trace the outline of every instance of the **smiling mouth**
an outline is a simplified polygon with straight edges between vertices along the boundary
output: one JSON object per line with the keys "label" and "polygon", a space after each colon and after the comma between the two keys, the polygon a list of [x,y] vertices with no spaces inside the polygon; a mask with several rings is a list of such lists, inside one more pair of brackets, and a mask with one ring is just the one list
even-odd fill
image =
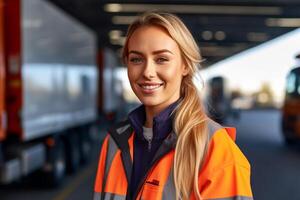
{"label": "smiling mouth", "polygon": [[146,85],[140,84],[138,84],[143,91],[147,92],[151,92],[156,90],[162,86],[163,84],[148,85],[144,84]]}

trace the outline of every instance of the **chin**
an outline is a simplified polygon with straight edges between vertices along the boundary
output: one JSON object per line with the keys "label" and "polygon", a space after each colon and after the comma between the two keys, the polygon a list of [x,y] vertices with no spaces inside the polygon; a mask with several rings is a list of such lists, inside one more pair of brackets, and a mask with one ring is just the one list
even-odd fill
{"label": "chin", "polygon": [[151,98],[153,99],[150,99],[140,98],[141,103],[145,105],[146,106],[155,106],[160,104],[162,102],[155,99]]}
{"label": "chin", "polygon": [[155,106],[159,104],[158,102],[146,100],[147,101],[141,101],[143,105],[144,104],[146,106]]}

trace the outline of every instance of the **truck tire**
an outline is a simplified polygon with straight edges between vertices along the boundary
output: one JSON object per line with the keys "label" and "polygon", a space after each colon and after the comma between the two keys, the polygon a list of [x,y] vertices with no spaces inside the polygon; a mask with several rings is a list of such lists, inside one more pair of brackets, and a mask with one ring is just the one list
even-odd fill
{"label": "truck tire", "polygon": [[292,136],[294,135],[292,131],[291,133],[291,130],[289,130],[286,122],[282,116],[281,123],[281,129],[285,145],[289,146],[290,147],[296,145],[299,141],[294,137]]}
{"label": "truck tire", "polygon": [[296,139],[289,137],[285,135],[284,134],[284,139],[285,145],[290,146],[288,147],[294,146],[300,142]]}
{"label": "truck tire", "polygon": [[53,187],[59,186],[63,180],[65,176],[66,170],[66,154],[64,144],[61,139],[57,138],[55,141],[54,146],[50,147],[48,147],[47,158],[47,163],[45,167],[44,166],[44,170],[46,173],[47,185]]}
{"label": "truck tire", "polygon": [[67,159],[67,169],[68,173],[74,173],[79,170],[80,164],[80,140],[78,130],[74,130],[66,135],[66,140],[65,138],[66,143]]}
{"label": "truck tire", "polygon": [[93,152],[92,145],[92,139],[90,133],[90,128],[88,127],[89,128],[84,128],[82,132],[80,134],[80,153],[81,161],[83,164],[87,164],[90,161],[92,152]]}

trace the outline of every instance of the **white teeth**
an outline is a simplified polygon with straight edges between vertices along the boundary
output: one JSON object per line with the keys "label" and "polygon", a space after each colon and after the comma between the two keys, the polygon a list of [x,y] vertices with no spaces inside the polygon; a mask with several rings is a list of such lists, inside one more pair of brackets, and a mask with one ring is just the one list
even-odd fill
{"label": "white teeth", "polygon": [[143,85],[141,86],[143,89],[152,90],[160,87],[160,85]]}

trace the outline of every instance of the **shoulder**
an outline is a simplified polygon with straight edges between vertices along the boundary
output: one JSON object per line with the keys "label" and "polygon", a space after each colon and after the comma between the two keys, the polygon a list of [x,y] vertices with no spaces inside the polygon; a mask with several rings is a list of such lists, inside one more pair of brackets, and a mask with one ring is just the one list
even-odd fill
{"label": "shoulder", "polygon": [[209,141],[208,146],[206,154],[203,165],[203,171],[206,171],[207,175],[227,167],[228,166],[235,166],[245,168],[250,171],[250,165],[247,159],[242,152],[238,146],[236,145],[235,140],[236,131],[234,127],[223,127],[215,122],[211,120],[208,121]]}
{"label": "shoulder", "polygon": [[210,133],[210,138],[207,152],[205,156],[203,164],[199,173],[199,185],[201,196],[205,199],[222,199],[225,197],[229,199],[253,199],[252,194],[250,180],[250,165],[248,161],[237,145],[234,143],[235,137],[235,129],[219,126]]}
{"label": "shoulder", "polygon": [[125,120],[111,126],[108,130],[108,133],[105,139],[106,140],[108,141],[109,140],[113,141],[120,149],[127,149],[128,147],[128,143],[129,137],[130,139],[133,134],[134,130],[129,120]]}
{"label": "shoulder", "polygon": [[114,124],[108,128],[108,133],[112,135],[112,134],[116,134],[121,135],[129,131],[131,131],[132,127],[130,122],[127,118],[126,120],[121,121]]}

